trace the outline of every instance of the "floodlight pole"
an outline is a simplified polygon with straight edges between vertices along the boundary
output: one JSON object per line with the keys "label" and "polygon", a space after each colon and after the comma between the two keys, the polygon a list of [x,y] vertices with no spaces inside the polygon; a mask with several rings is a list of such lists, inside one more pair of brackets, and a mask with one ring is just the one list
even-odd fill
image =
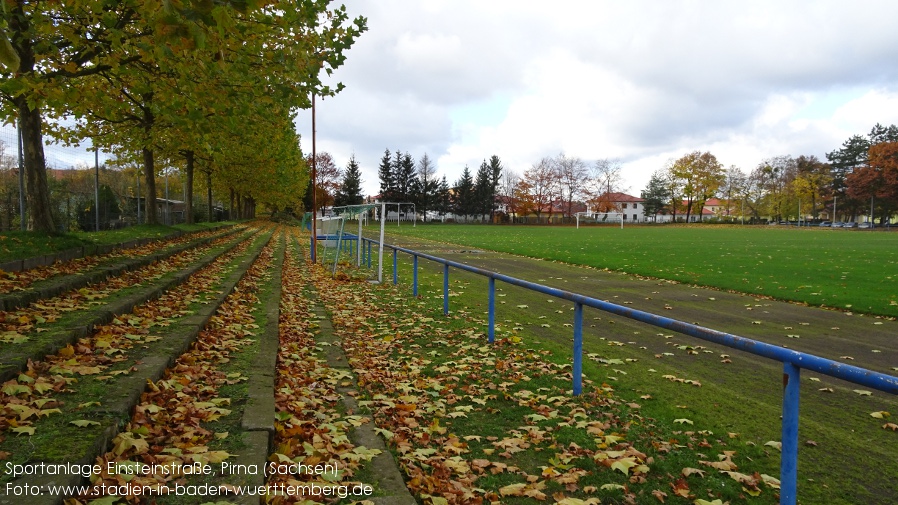
{"label": "floodlight pole", "polygon": [[312,215],[312,242],[311,259],[312,263],[316,263],[317,241],[317,200],[316,196],[317,190],[317,186],[316,182],[317,176],[316,137],[315,101],[315,96],[313,93],[312,98]]}

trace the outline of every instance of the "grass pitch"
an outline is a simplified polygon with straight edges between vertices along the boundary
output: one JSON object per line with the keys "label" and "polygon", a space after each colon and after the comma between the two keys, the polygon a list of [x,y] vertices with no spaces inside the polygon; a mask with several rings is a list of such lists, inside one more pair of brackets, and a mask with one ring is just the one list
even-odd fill
{"label": "grass pitch", "polygon": [[677,226],[571,227],[499,226],[430,224],[428,225],[388,227],[389,232],[474,247],[716,288],[856,312],[898,317],[898,233],[811,228],[715,226]]}

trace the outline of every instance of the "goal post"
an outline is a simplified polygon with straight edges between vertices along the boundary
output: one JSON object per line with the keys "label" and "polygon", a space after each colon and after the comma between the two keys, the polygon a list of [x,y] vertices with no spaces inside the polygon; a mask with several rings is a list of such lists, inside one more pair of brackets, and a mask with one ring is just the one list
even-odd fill
{"label": "goal post", "polygon": [[622,212],[579,212],[575,214],[576,220],[576,228],[579,228],[580,219],[583,218],[584,220],[589,219],[594,223],[599,224],[613,224],[619,222],[620,224],[620,228],[623,229],[626,214]]}

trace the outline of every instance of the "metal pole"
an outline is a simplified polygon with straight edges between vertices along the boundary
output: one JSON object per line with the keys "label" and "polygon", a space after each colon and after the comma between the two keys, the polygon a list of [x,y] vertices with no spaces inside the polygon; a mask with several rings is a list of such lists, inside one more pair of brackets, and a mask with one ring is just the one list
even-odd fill
{"label": "metal pole", "polygon": [[398,282],[398,251],[393,247],[393,283],[395,286]]}
{"label": "metal pole", "polygon": [[783,380],[784,384],[781,453],[781,480],[780,505],[795,505],[797,497],[797,465],[798,443],[799,413],[800,368],[789,362],[784,362],[784,371]]}
{"label": "metal pole", "polygon": [[834,222],[836,221],[837,211],[837,196],[834,196],[834,205],[832,222]]}
{"label": "metal pole", "polygon": [[444,263],[444,284],[443,288],[444,300],[444,315],[449,315],[449,267],[448,263]]}
{"label": "metal pole", "polygon": [[357,248],[357,266],[361,268],[362,262],[362,217],[360,213],[358,216],[358,225]]}
{"label": "metal pole", "polygon": [[317,243],[317,180],[316,133],[316,120],[315,97],[313,93],[312,98],[312,215],[312,243],[311,257],[312,263],[316,263]]}
{"label": "metal pole", "polygon": [[386,207],[386,203],[382,203],[380,216],[381,220],[380,237],[379,247],[378,274],[378,282],[382,282],[383,272],[383,253],[384,241],[385,229]]}
{"label": "metal pole", "polygon": [[21,231],[25,231],[27,226],[26,221],[25,196],[24,169],[23,141],[22,134],[21,121],[17,121],[18,151],[19,189],[20,224]]}
{"label": "metal pole", "polygon": [[495,278],[490,275],[489,280],[488,317],[488,339],[489,343],[494,343],[495,339]]}
{"label": "metal pole", "polygon": [[95,231],[100,231],[100,222],[99,199],[99,168],[98,155],[99,149],[97,146],[95,149]]}
{"label": "metal pole", "polygon": [[574,324],[573,347],[573,396],[579,396],[582,391],[582,357],[583,353],[582,332],[582,325],[583,303],[575,302]]}

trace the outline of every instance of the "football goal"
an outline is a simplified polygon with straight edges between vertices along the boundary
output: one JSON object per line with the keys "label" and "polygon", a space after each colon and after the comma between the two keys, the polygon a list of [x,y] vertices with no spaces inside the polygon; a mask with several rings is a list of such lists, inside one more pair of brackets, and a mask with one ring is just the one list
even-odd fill
{"label": "football goal", "polygon": [[579,228],[579,226],[581,219],[586,223],[605,224],[615,224],[620,223],[621,230],[623,228],[625,217],[625,213],[621,212],[579,212],[575,214],[576,220],[576,228]]}

